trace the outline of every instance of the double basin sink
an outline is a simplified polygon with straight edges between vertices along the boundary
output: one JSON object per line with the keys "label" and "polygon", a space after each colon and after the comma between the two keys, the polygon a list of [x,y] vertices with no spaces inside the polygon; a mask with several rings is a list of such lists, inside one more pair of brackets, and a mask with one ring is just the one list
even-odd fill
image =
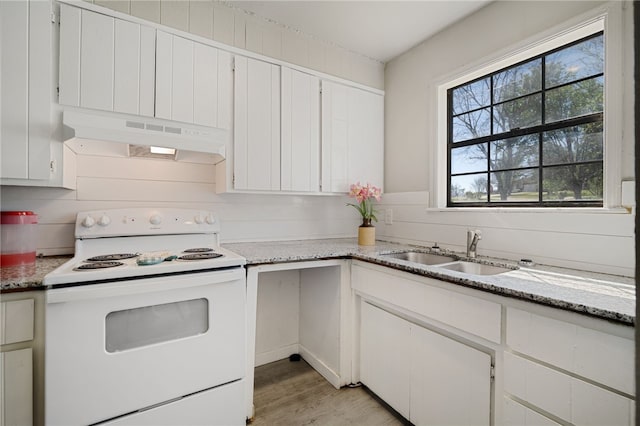
{"label": "double basin sink", "polygon": [[385,254],[382,257],[388,257],[425,265],[435,266],[439,268],[475,275],[495,275],[512,271],[512,269],[490,265],[479,263],[458,260],[456,257],[423,252],[409,251],[410,252]]}

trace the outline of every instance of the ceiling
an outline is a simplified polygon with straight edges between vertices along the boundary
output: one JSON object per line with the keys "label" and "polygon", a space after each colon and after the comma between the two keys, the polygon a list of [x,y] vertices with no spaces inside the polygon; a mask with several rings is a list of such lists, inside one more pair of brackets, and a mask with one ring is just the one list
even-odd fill
{"label": "ceiling", "polygon": [[381,1],[360,0],[354,1],[309,1],[305,0],[289,1],[274,0],[260,1],[233,0],[224,2],[233,7],[245,10],[323,40],[385,63],[443,29],[489,3],[492,0],[449,0]]}

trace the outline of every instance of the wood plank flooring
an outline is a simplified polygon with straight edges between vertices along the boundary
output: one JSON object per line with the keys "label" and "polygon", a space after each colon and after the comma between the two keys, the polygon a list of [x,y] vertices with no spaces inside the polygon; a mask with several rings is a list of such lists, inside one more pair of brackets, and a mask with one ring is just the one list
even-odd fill
{"label": "wood plank flooring", "polygon": [[250,426],[264,426],[341,425],[402,425],[410,424],[386,407],[368,391],[361,387],[336,389],[314,370],[303,360],[296,362],[282,360],[255,368],[255,389],[254,394],[255,416]]}

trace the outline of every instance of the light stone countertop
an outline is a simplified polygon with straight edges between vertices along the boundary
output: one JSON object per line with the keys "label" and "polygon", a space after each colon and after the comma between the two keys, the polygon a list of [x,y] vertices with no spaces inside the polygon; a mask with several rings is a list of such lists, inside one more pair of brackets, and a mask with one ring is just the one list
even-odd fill
{"label": "light stone countertop", "polygon": [[[223,244],[226,248],[239,254],[247,259],[247,266],[265,264],[340,258],[353,258],[424,276],[446,281],[454,284],[585,314],[629,325],[635,325],[635,280],[631,278],[541,265],[530,267],[520,267],[509,272],[493,275],[472,275],[384,256],[384,254],[410,251],[433,252],[429,248],[377,241],[375,246],[369,247],[358,246],[356,239],[325,239],[313,240],[235,243]],[[482,263],[513,268],[517,266],[515,262],[484,257],[477,259]],[[442,250],[440,254],[452,255],[462,260],[466,260],[463,254]]]}
{"label": "light stone countertop", "polygon": [[0,290],[3,292],[16,291],[22,291],[40,289],[45,289],[42,283],[44,276],[69,260],[73,256],[50,256],[48,257],[40,257],[36,258],[35,266],[23,266],[25,265],[6,267],[0,268],[1,283]]}
{"label": "light stone countertop", "polygon": [[[353,258],[436,279],[505,296],[512,297],[610,320],[629,325],[635,325],[635,280],[630,278],[541,265],[519,269],[497,275],[471,275],[384,256],[384,254],[411,251],[431,252],[430,248],[378,241],[371,247],[358,246],[356,239],[332,239],[235,243],[223,244],[224,247],[247,258],[247,266],[263,264],[342,258]],[[26,271],[2,267],[1,291],[6,292],[44,289],[42,282],[44,276],[69,260],[72,256],[54,256],[36,259],[36,267]],[[515,262],[481,257],[480,262],[494,265],[515,267]],[[441,250],[440,254],[452,255],[464,259],[462,254]]]}

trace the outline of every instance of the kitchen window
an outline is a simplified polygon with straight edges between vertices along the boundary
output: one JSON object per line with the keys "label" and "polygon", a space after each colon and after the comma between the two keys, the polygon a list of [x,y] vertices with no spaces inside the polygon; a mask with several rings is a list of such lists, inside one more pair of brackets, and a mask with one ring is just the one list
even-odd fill
{"label": "kitchen window", "polygon": [[447,207],[602,207],[604,198],[604,157],[605,37],[602,30],[456,85],[447,89]]}

